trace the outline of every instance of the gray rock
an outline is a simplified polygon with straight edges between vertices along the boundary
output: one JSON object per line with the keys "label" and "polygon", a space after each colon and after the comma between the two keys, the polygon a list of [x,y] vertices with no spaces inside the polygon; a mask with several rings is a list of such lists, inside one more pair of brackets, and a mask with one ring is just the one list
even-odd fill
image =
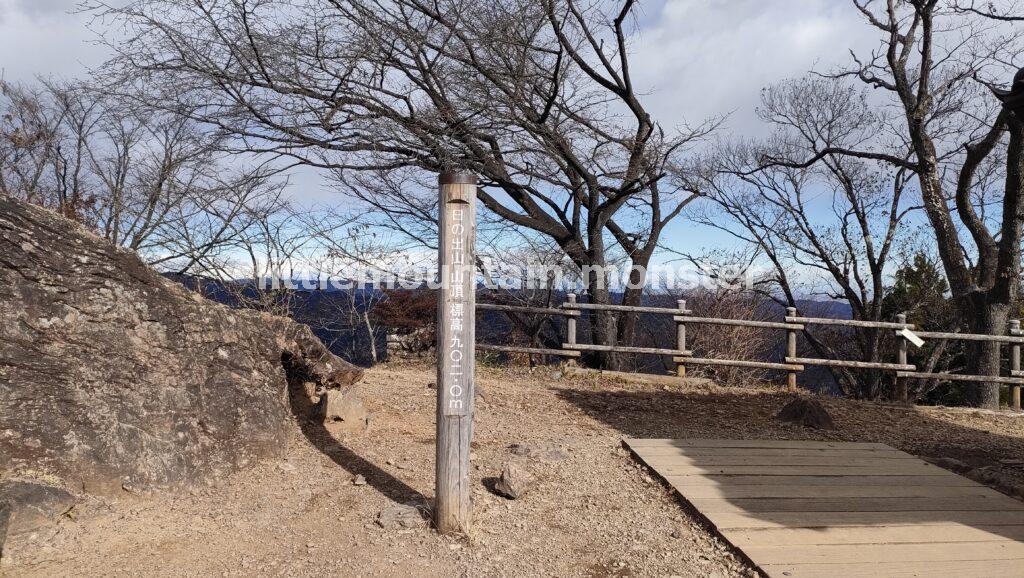
{"label": "gray rock", "polygon": [[367,480],[365,478],[362,474],[358,474],[352,479],[352,484],[356,486],[363,486],[367,484]]}
{"label": "gray rock", "polygon": [[830,415],[821,403],[815,399],[807,397],[798,397],[789,403],[776,415],[776,419],[799,426],[822,430],[835,430],[835,425]]}
{"label": "gray rock", "polygon": [[0,199],[0,342],[0,359],[11,361],[0,368],[0,415],[9,434],[0,437],[0,478],[26,474],[52,476],[65,488],[84,488],[86,493],[117,496],[125,479],[142,492],[166,486],[194,486],[211,482],[264,457],[281,457],[294,424],[289,399],[289,378],[300,393],[306,380],[333,390],[353,384],[363,372],[331,354],[307,327],[287,319],[217,304],[148,268],[134,253],[118,248],[76,224],[46,210],[9,199]]}
{"label": "gray rock", "polygon": [[518,499],[524,496],[535,487],[537,481],[535,476],[520,466],[512,462],[506,462],[503,467],[500,477],[496,483],[494,488],[496,493],[505,497],[512,499]]}
{"label": "gray rock", "polygon": [[384,509],[377,515],[376,522],[379,526],[385,529],[408,529],[423,528],[429,526],[428,513],[427,509],[424,505],[414,502],[410,502],[403,505],[398,505]]}
{"label": "gray rock", "polygon": [[321,397],[316,409],[317,417],[326,424],[337,426],[349,433],[361,433],[367,429],[369,421],[369,414],[362,401],[352,387],[339,390],[328,390]]}
{"label": "gray rock", "polygon": [[5,479],[0,482],[0,535],[13,535],[33,531],[54,522],[78,503],[78,498],[63,489],[33,480]]}

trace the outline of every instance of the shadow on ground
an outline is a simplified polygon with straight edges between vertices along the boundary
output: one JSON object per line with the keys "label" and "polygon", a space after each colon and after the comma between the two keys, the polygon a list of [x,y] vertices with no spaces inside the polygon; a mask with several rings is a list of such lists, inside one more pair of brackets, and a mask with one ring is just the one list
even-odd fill
{"label": "shadow on ground", "polygon": [[325,425],[314,416],[314,404],[306,393],[304,386],[305,378],[300,372],[288,371],[290,409],[304,435],[313,446],[352,475],[362,475],[368,485],[395,502],[403,504],[412,501],[422,502],[426,500],[422,494],[372,462],[364,458],[347,447],[331,433]]}

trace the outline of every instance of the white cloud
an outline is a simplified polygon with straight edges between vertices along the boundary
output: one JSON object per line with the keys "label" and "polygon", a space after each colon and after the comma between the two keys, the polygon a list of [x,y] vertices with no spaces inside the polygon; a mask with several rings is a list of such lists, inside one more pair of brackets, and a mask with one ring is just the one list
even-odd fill
{"label": "white cloud", "polygon": [[105,48],[96,44],[96,35],[87,28],[89,15],[74,12],[79,0],[0,0],[0,74],[4,79],[12,81],[29,81],[38,76],[77,76],[87,68],[102,63],[108,53]]}
{"label": "white cloud", "polygon": [[634,73],[638,86],[649,86],[647,101],[652,112],[667,128],[688,120],[691,125],[712,116],[732,114],[728,128],[742,135],[763,131],[754,113],[762,88],[781,79],[802,75],[813,69],[829,69],[837,64],[849,62],[849,49],[863,50],[874,45],[873,35],[848,2],[833,0],[736,0],[713,2],[705,0],[667,0],[657,14],[649,7],[641,30],[634,44]]}

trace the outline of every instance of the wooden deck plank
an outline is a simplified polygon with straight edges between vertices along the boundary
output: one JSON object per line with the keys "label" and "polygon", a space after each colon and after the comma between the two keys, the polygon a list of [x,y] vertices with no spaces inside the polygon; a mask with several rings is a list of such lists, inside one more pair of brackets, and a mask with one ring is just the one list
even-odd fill
{"label": "wooden deck plank", "polygon": [[942,542],[919,544],[864,544],[785,546],[771,546],[749,545],[742,548],[753,560],[765,565],[822,563],[841,564],[892,562],[1020,560],[1024,561],[1024,543],[1009,540],[978,542],[960,546]]}
{"label": "wooden deck plank", "polygon": [[870,467],[879,466],[887,468],[895,468],[906,467],[912,470],[923,468],[942,469],[915,459],[862,458],[856,457],[821,457],[799,456],[760,456],[756,455],[736,456],[709,456],[661,455],[645,457],[645,461],[653,467],[700,466],[744,465],[751,466],[807,466],[830,467]]}
{"label": "wooden deck plank", "polygon": [[773,513],[769,516],[755,513],[721,513],[708,516],[719,530],[765,528],[822,528],[856,526],[887,527],[909,525],[939,525],[954,523],[975,526],[1018,525],[1024,524],[1024,515],[1018,511],[1005,511],[1001,512],[961,510],[930,512],[785,512]]}
{"label": "wooden deck plank", "polygon": [[826,449],[832,448],[849,449],[870,449],[893,450],[891,446],[880,443],[785,440],[733,440],[711,439],[688,439],[684,440],[664,439],[625,439],[626,443],[633,448],[663,447],[710,448],[773,448]]}
{"label": "wooden deck plank", "polygon": [[786,485],[839,487],[848,486],[921,486],[970,487],[977,486],[976,482],[949,472],[947,476],[935,475],[894,476],[850,475],[818,476],[784,475],[711,475],[701,474],[669,476],[668,481],[674,485],[689,487],[712,486],[716,487],[721,486],[739,487],[757,485]]}
{"label": "wooden deck plank", "polygon": [[974,542],[989,542],[1005,540],[1024,541],[1024,525],[990,526],[975,527],[959,524],[942,523],[930,525],[911,525],[882,527],[860,526],[816,528],[772,528],[723,530],[730,543],[742,548],[746,545],[780,545],[789,546],[839,544],[890,544],[947,542],[951,543]]}
{"label": "wooden deck plank", "polygon": [[674,485],[687,499],[784,498],[916,498],[991,497],[995,490],[974,485],[952,486],[874,485],[844,486],[800,485],[799,481],[784,485],[758,485],[736,486],[729,485],[709,486],[688,486],[674,477],[669,477],[668,481]]}
{"label": "wooden deck plank", "polygon": [[1024,578],[1024,561],[987,560],[983,561],[898,562],[841,564],[766,565],[761,567],[770,577],[803,578],[880,578],[972,578],[976,577],[997,578]]}
{"label": "wooden deck plank", "polygon": [[830,457],[839,458],[880,458],[903,459],[918,459],[913,456],[899,450],[862,449],[813,448],[809,449],[801,448],[686,448],[666,446],[643,448],[644,456],[711,456],[715,457],[728,456],[756,456],[763,457],[770,456],[793,457],[797,456],[826,458]]}
{"label": "wooden deck plank", "polygon": [[625,440],[635,455],[667,481],[728,540],[771,576],[1024,576],[1024,503],[883,444],[810,441],[747,440]]}
{"label": "wooden deck plank", "polygon": [[940,468],[923,464],[863,466],[818,466],[738,465],[690,465],[656,466],[644,460],[663,476],[703,474],[704,475],[763,475],[767,476],[782,475],[823,476],[906,476],[910,475],[921,476],[947,476],[949,472]]}
{"label": "wooden deck plank", "polygon": [[719,513],[763,513],[768,514],[778,512],[901,512],[944,511],[956,509],[964,509],[978,511],[1024,511],[1024,503],[1009,499],[1001,500],[988,497],[965,497],[961,498],[857,498],[853,499],[831,498],[739,498],[721,499],[707,498],[687,500],[697,509],[708,514]]}

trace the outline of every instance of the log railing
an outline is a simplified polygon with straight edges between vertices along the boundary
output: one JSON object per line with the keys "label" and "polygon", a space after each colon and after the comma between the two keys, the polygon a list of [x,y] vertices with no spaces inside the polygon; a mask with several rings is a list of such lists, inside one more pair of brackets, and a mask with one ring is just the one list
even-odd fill
{"label": "log railing", "polygon": [[[986,376],[917,371],[916,366],[908,362],[908,341],[902,331],[915,329],[901,313],[895,322],[866,321],[798,316],[796,308],[788,308],[783,322],[694,316],[683,300],[678,300],[676,308],[578,303],[576,294],[569,294],[562,306],[549,308],[478,303],[476,309],[530,315],[560,316],[566,318],[566,340],[560,349],[481,344],[476,344],[477,350],[545,355],[578,358],[585,351],[672,356],[679,377],[685,377],[687,365],[725,366],[786,371],[788,390],[796,391],[797,374],[809,365],[890,371],[896,372],[898,397],[903,401],[909,400],[908,379],[928,379],[983,382],[1004,384],[1011,387],[1011,406],[1018,412],[1021,408],[1021,387],[1024,383],[1024,372],[1021,368],[1021,346],[1024,342],[1024,331],[1019,320],[1011,320],[1009,335],[992,335],[915,331],[915,335],[923,339],[942,340],[985,341],[1010,344],[1010,376]],[[577,338],[577,321],[585,311],[606,311],[671,315],[677,326],[676,348],[639,347],[580,343]],[[895,331],[897,348],[895,363],[838,359],[797,357],[797,335],[811,325],[835,326]],[[730,326],[782,331],[786,333],[786,352],[783,362],[694,357],[694,351],[687,349],[688,327],[693,325]]]}

